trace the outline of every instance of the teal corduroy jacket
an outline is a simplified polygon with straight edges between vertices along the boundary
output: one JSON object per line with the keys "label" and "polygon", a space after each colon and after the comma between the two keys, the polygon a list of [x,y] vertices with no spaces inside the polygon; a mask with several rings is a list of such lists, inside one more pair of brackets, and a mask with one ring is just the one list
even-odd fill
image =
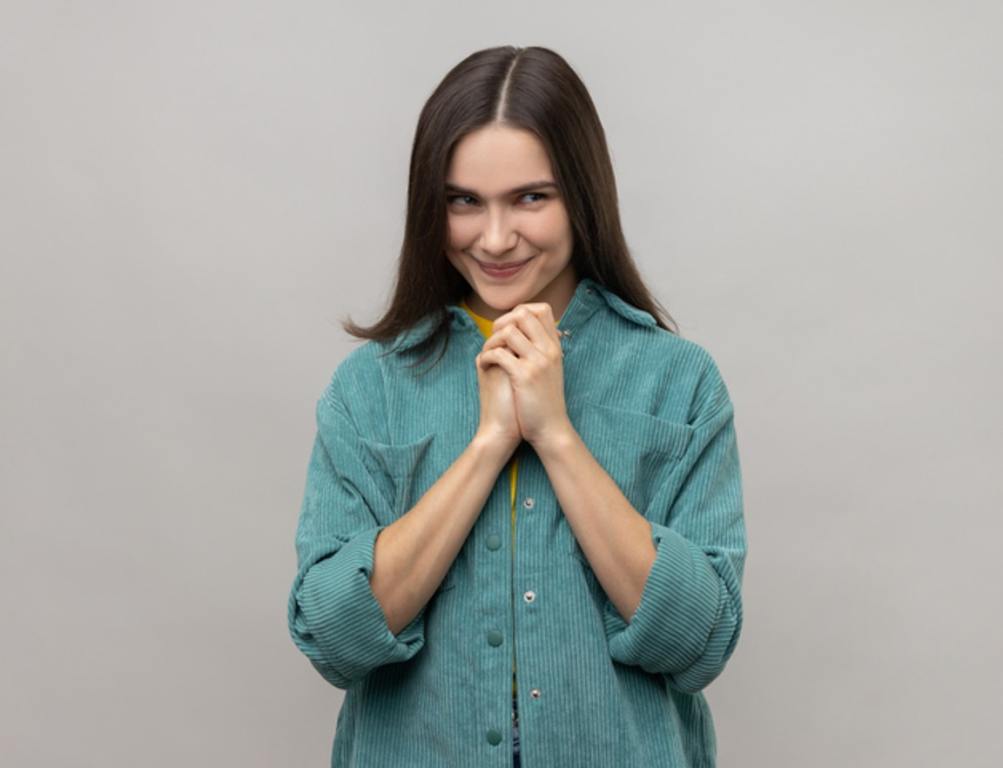
{"label": "teal corduroy jacket", "polygon": [[720,675],[737,644],[742,626],[741,584],[747,546],[733,406],[718,367],[704,347],[657,327],[655,319],[590,278],[582,278],[557,327],[570,333],[562,337],[566,405],[570,419],[591,453],[650,524],[657,555],[634,616],[622,617],[608,598],[568,525],[541,462],[526,441],[519,448],[516,544],[511,546],[511,490],[508,472],[503,471],[461,550],[434,595],[410,624],[394,636],[370,587],[375,539],[380,530],[407,512],[467,446],[479,423],[479,400],[474,358],[485,341],[471,316],[459,306],[449,305],[451,339],[443,359],[423,376],[405,367],[433,326],[431,315],[389,342],[367,341],[338,363],[316,406],[317,426],[295,538],[298,566],[288,600],[288,625],[293,641],[324,679],[347,692],[336,723],[331,766],[433,768],[510,767],[513,653],[516,660],[522,768],[712,767],[716,764],[716,731],[702,690]]}

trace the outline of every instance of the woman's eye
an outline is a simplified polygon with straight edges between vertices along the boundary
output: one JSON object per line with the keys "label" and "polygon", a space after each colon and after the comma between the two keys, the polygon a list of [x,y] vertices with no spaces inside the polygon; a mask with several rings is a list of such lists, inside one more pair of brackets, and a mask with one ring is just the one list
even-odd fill
{"label": "woman's eye", "polygon": [[[469,195],[453,195],[447,197],[447,203],[459,205],[462,207],[467,207],[471,204],[476,204],[476,198]],[[533,192],[523,194],[521,199],[530,198],[538,198],[527,201],[533,203],[539,202],[548,197],[546,193]],[[471,203],[464,202],[471,201]]]}

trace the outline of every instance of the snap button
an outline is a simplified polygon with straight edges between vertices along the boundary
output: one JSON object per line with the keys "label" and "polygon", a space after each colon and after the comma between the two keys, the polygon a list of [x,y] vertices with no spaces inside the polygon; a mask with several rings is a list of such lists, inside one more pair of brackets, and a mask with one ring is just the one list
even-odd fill
{"label": "snap button", "polygon": [[531,697],[535,699],[539,699],[541,694],[540,690],[535,688],[530,691],[530,693]]}
{"label": "snap button", "polygon": [[534,591],[531,590],[524,593],[524,598],[525,602],[530,603],[534,601],[536,596]]}
{"label": "snap button", "polygon": [[535,504],[535,500],[531,497],[527,497],[524,499],[523,506],[527,509],[532,509]]}

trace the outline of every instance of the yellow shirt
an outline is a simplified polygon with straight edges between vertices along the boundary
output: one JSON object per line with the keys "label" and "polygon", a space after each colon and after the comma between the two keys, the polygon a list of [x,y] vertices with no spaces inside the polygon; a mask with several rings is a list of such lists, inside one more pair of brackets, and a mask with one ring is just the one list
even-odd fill
{"label": "yellow shirt", "polygon": [[[515,545],[516,496],[517,474],[517,459],[513,457],[510,462],[511,500],[512,542],[513,554]],[[485,338],[489,337],[493,329],[493,321],[475,313],[462,299],[460,305],[475,321]],[[513,698],[517,691],[515,671],[515,655],[513,646]]]}

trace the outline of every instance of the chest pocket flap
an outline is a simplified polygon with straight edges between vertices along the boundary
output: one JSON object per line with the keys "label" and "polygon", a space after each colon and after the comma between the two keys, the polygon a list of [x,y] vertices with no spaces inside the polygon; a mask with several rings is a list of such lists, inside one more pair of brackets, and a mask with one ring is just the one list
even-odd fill
{"label": "chest pocket flap", "polygon": [[[655,522],[664,523],[668,512],[668,499],[673,495],[672,484],[680,464],[679,460],[687,450],[694,432],[694,427],[644,412],[586,401],[578,407],[576,427],[590,452],[603,467],[638,512]],[[651,503],[657,498],[658,509]]]}
{"label": "chest pocket flap", "polygon": [[434,479],[430,447],[436,434],[431,433],[410,442],[387,444],[361,436],[362,459],[382,493],[384,504],[374,512],[381,523],[390,524],[409,510]]}

